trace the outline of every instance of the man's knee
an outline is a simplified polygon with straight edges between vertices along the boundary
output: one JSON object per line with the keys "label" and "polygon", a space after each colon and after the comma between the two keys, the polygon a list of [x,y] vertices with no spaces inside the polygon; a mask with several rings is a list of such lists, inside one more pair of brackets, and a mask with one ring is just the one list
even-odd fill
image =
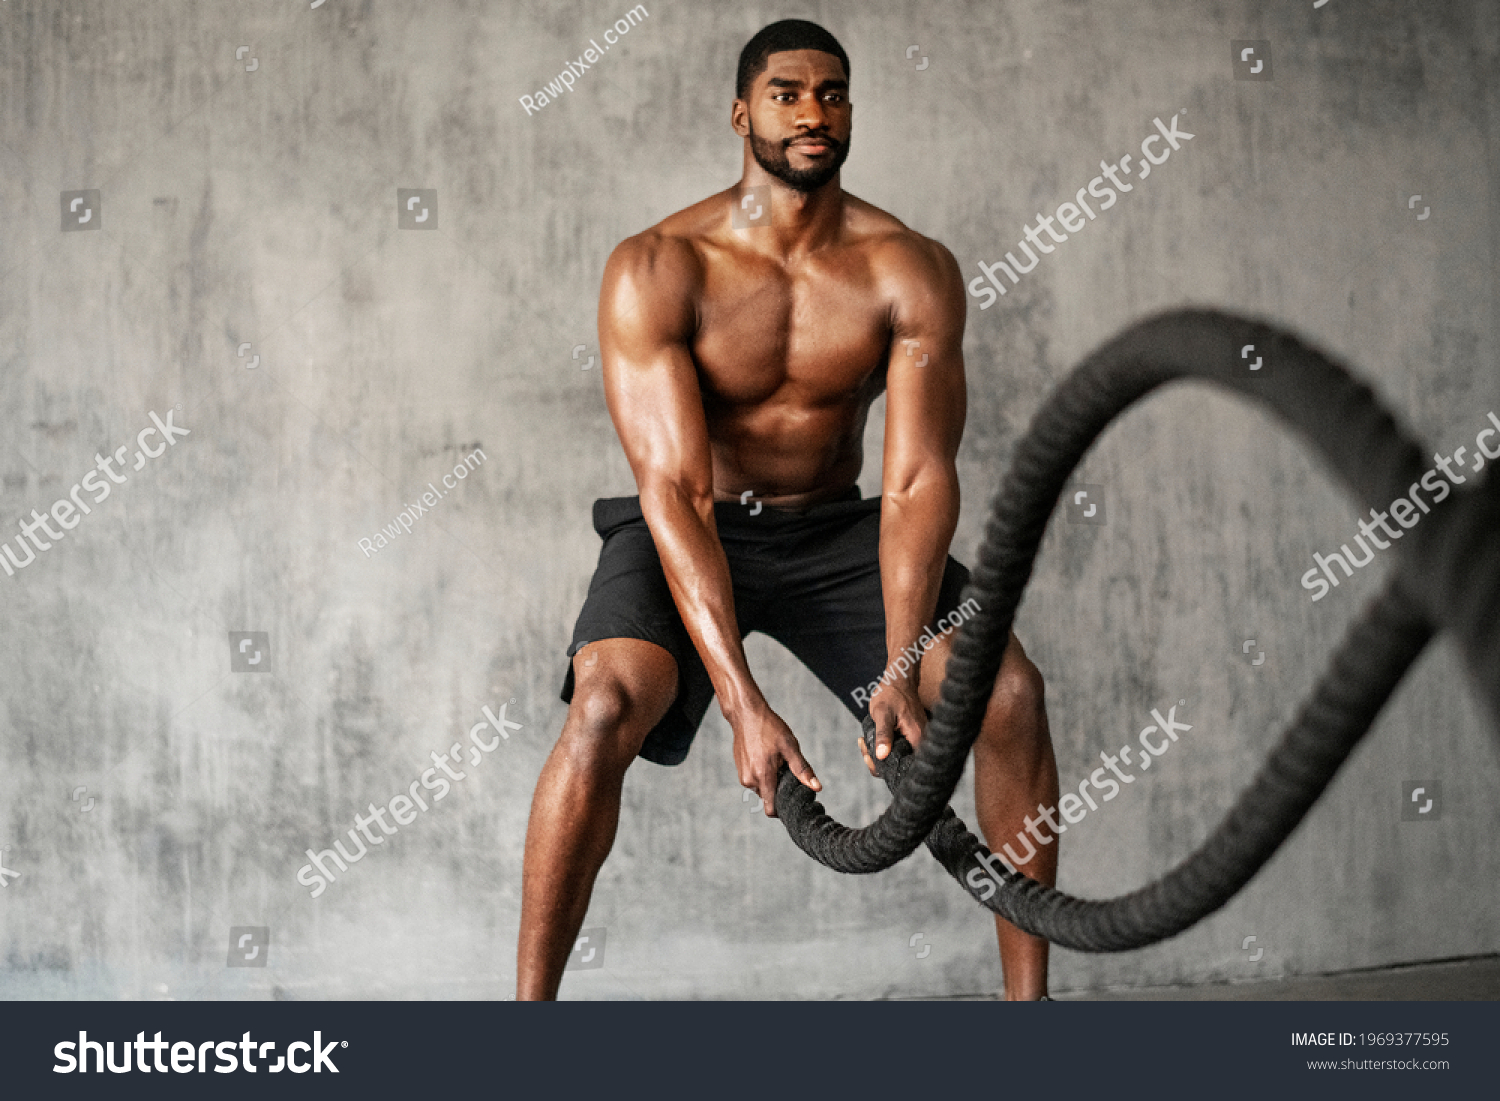
{"label": "man's knee", "polygon": [[1044,703],[1045,686],[1040,670],[1017,645],[1014,653],[1008,653],[998,677],[992,699],[992,704],[997,704],[1007,710],[1033,712],[1040,710]]}
{"label": "man's knee", "polygon": [[577,688],[569,710],[569,724],[576,727],[579,733],[592,739],[607,738],[622,725],[631,709],[631,702],[624,686],[613,678],[599,678]]}
{"label": "man's knee", "polygon": [[656,720],[637,697],[620,681],[611,677],[597,676],[576,688],[565,723],[560,746],[572,768],[593,774],[623,773],[635,757]]}
{"label": "man's knee", "polygon": [[1004,660],[991,695],[983,731],[984,740],[994,746],[1018,747],[1038,743],[1046,738],[1045,703],[1045,684],[1040,670],[1013,640]]}

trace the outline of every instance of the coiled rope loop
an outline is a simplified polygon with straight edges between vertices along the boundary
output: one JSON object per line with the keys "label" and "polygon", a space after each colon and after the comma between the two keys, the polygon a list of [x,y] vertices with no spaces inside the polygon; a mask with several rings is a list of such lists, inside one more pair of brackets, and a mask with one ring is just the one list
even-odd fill
{"label": "coiled rope loop", "polygon": [[[1276,326],[1216,311],[1182,310],[1143,320],[1087,357],[1041,407],[1020,442],[992,509],[965,600],[972,597],[980,609],[956,634],[938,704],[918,752],[901,740],[879,770],[894,794],[890,806],[869,826],[855,830],[832,821],[810,791],[784,769],[776,795],[776,810],[796,845],[836,871],[877,872],[903,859],[923,842],[979,902],[1030,933],[1084,952],[1140,948],[1177,934],[1223,905],[1266,863],[1321,795],[1436,631],[1450,631],[1498,733],[1500,729],[1500,482],[1491,468],[1436,506],[1395,545],[1396,571],[1385,590],[1350,629],[1328,668],[1259,773],[1209,838],[1178,866],[1140,890],[1109,900],[1077,899],[1018,874],[982,845],[947,806],[979,729],[1044,530],[1071,473],[1100,433],[1132,404],[1165,383],[1188,378],[1212,382],[1265,404],[1309,443],[1366,507],[1384,508],[1421,479],[1427,468],[1422,451],[1365,386],[1334,361]],[[1247,347],[1273,368],[1263,377],[1249,373],[1241,353]],[[867,719],[865,736],[873,752],[873,724]]]}

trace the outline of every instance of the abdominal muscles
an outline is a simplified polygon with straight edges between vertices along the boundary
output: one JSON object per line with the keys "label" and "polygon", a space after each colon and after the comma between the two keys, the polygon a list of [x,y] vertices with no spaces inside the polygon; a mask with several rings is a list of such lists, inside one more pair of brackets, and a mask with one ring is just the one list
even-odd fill
{"label": "abdominal muscles", "polygon": [[715,494],[721,499],[736,498],[748,489],[756,499],[793,504],[835,496],[857,480],[862,466],[863,436],[870,400],[854,394],[843,401],[812,407],[794,405],[773,400],[752,406],[729,406],[709,411],[708,426],[713,457]]}

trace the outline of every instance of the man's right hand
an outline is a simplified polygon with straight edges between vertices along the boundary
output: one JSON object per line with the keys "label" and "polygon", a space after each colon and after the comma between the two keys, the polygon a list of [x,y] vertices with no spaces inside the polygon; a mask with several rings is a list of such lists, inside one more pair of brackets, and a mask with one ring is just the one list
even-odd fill
{"label": "man's right hand", "polygon": [[801,752],[797,740],[786,723],[767,706],[763,705],[744,714],[729,718],[733,731],[733,756],[741,785],[757,793],[762,800],[764,811],[768,817],[775,817],[775,797],[780,766],[784,760],[794,775],[806,786],[816,792],[821,791],[821,784]]}

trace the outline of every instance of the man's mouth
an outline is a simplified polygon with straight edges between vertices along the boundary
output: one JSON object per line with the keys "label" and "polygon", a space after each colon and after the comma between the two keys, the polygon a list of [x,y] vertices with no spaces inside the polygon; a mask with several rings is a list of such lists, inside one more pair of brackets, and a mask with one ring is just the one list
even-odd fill
{"label": "man's mouth", "polygon": [[800,139],[791,143],[791,147],[809,156],[817,156],[831,151],[832,143],[826,139]]}

